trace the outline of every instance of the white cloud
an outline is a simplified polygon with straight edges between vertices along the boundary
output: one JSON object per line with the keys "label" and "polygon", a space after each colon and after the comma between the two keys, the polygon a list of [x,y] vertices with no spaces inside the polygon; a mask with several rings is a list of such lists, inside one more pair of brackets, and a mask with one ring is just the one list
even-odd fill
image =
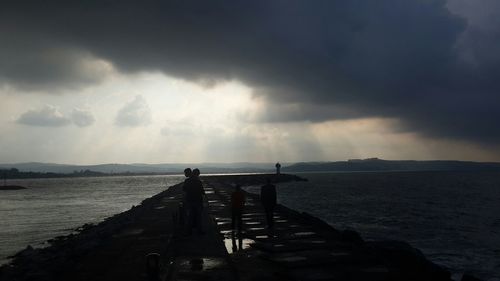
{"label": "white cloud", "polygon": [[129,102],[123,107],[119,110],[115,120],[115,124],[119,126],[127,126],[134,127],[147,125],[151,123],[152,119],[152,114],[149,106],[146,100],[141,95],[137,95],[133,100]]}
{"label": "white cloud", "polygon": [[58,108],[51,105],[46,105],[39,109],[35,109],[29,110],[21,115],[16,121],[16,122],[21,124],[33,126],[50,127],[59,127],[64,126],[70,124],[71,120],[63,115]]}
{"label": "white cloud", "polygon": [[74,124],[79,127],[86,127],[92,125],[95,121],[95,119],[92,113],[88,110],[84,109],[74,108],[71,114],[71,118]]}

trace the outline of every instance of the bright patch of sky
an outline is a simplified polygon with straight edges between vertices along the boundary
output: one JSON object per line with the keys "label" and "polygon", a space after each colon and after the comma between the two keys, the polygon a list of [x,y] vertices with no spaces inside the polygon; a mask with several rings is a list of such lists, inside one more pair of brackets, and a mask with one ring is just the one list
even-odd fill
{"label": "bright patch of sky", "polygon": [[478,148],[465,144],[425,140],[410,132],[398,131],[398,121],[393,119],[370,118],[317,123],[301,122],[267,123],[257,120],[264,107],[264,101],[252,95],[252,89],[236,81],[222,82],[208,87],[185,81],[168,77],[160,73],[146,73],[127,75],[112,72],[104,82],[91,87],[57,92],[26,92],[5,88],[1,90],[0,128],[2,135],[0,142],[0,162],[5,163],[34,161],[78,164],[143,162],[150,163],[187,162],[290,161],[317,161],[340,160],[351,158],[378,157],[389,159],[455,159],[457,148],[461,151],[461,158],[488,160],[488,154]]}

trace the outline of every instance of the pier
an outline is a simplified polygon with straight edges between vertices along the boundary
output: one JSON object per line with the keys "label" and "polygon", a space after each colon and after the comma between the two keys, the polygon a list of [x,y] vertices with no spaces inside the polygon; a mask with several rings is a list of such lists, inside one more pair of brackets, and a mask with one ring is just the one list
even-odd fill
{"label": "pier", "polygon": [[[404,242],[392,241],[366,242],[355,231],[345,230],[340,232],[318,218],[278,205],[275,211],[275,228],[271,231],[266,228],[265,216],[258,195],[248,193],[243,216],[243,232],[239,234],[231,229],[230,196],[235,184],[247,185],[262,185],[270,175],[248,175],[244,176],[208,176],[202,178],[207,198],[202,220],[205,234],[185,235],[179,205],[182,200],[182,184],[175,185],[163,192],[143,201],[141,205],[112,217],[97,225],[84,225],[76,233],[53,239],[50,246],[42,249],[27,248],[14,256],[12,263],[0,268],[0,280],[162,280],[300,280],[309,281],[334,280],[451,280],[449,272],[430,262],[416,249]],[[273,176],[275,182],[301,179],[290,175]]]}

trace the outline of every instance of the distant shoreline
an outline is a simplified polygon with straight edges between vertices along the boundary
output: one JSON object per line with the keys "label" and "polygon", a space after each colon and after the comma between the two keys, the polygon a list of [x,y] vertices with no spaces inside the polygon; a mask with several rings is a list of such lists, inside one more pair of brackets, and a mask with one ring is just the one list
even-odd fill
{"label": "distant shoreline", "polygon": [[[32,179],[60,178],[77,178],[100,177],[104,177],[127,176],[152,176],[159,175],[157,176],[166,175],[181,175],[181,173],[133,173],[129,172],[121,173],[104,173],[92,171],[85,172],[69,173],[54,173],[50,172],[46,173],[40,172],[18,172],[20,171],[10,174],[4,175],[3,178],[7,180]],[[3,172],[1,170],[0,174]]]}
{"label": "distant shoreline", "polygon": [[[130,172],[120,173],[105,173],[93,172],[86,174],[48,173],[24,172],[19,172],[19,176],[11,177],[5,177],[6,180],[38,179],[70,178],[79,178],[102,177],[112,177],[135,176],[181,176],[184,174],[180,172],[152,173],[134,173]],[[204,173],[205,176],[213,176],[236,175],[254,175],[269,174],[269,172],[230,172],[226,173]]]}
{"label": "distant shoreline", "polygon": [[[90,171],[92,173],[83,174],[51,173],[19,172],[19,175],[15,176],[8,176],[3,178],[7,180],[44,179],[71,178],[81,178],[104,177],[122,177],[145,176],[182,176],[183,174],[179,172],[172,172],[158,173],[154,172],[148,173],[134,173],[130,172],[120,173],[102,173]],[[301,171],[299,170],[292,172],[296,174],[316,174],[331,173],[346,174],[369,173],[449,173],[454,173],[458,172],[463,173],[482,173],[480,172],[492,173],[496,172],[500,173],[500,170],[495,169],[459,170],[461,169],[438,170],[420,170],[416,169],[414,170],[307,170]],[[222,173],[218,172],[212,173],[204,173],[204,176],[214,176],[237,175],[253,175],[272,174],[272,172],[230,172]],[[20,189],[24,189],[24,187],[11,189],[7,188],[7,190]],[[0,190],[3,188],[0,185]]]}
{"label": "distant shoreline", "polygon": [[[43,178],[78,177],[131,176],[177,175],[182,173],[185,167],[199,168],[203,174],[231,174],[254,173],[275,173],[275,163],[253,163],[247,162],[225,163],[186,163],[144,164],[140,163],[126,164],[107,164],[85,165],[59,164],[51,163],[30,162],[28,163],[9,163],[0,164],[0,179]],[[384,171],[391,172],[409,171],[413,172],[420,171],[500,171],[500,162],[482,162],[447,160],[387,160],[377,158],[351,159],[343,161],[299,162],[281,162],[281,173],[328,172],[380,172]]]}

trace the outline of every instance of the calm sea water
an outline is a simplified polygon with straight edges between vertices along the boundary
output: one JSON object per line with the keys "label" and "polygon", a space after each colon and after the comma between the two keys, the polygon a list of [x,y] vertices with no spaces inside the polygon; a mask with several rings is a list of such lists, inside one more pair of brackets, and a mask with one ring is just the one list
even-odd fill
{"label": "calm sea water", "polygon": [[423,251],[426,256],[433,261],[450,269],[454,279],[459,279],[464,272],[469,272],[486,280],[500,280],[500,173],[482,172],[379,172],[375,173],[329,173],[299,174],[309,179],[309,182],[292,182],[278,185],[278,200],[286,206],[310,213],[326,221],[337,229],[351,228],[359,232],[364,239],[371,240],[393,239],[406,241]]}
{"label": "calm sea water", "polygon": [[[450,269],[457,280],[466,271],[486,280],[500,280],[500,173],[408,172],[382,172],[378,173],[310,173],[301,175],[310,181],[278,184],[278,200],[286,206],[310,213],[323,219],[338,229],[355,228],[366,240],[394,239],[403,240],[420,249],[433,261]],[[72,229],[89,222],[98,222],[107,217],[126,210],[147,198],[183,180],[183,176],[140,176],[128,177],[19,180],[8,182],[27,186],[28,190],[0,191],[0,260],[31,244],[38,245],[55,236],[70,233]],[[258,192],[258,187],[250,188]]]}
{"label": "calm sea water", "polygon": [[70,178],[50,179],[9,180],[6,184],[15,184],[24,186],[29,188],[24,190],[0,191],[0,264],[7,261],[6,257],[24,248],[29,244],[35,246],[43,246],[43,242],[56,236],[69,234],[75,228],[90,222],[98,222],[109,216],[128,210],[134,205],[138,205],[141,201],[164,190],[169,186],[179,183],[183,180],[183,176],[128,176],[123,177]]}

